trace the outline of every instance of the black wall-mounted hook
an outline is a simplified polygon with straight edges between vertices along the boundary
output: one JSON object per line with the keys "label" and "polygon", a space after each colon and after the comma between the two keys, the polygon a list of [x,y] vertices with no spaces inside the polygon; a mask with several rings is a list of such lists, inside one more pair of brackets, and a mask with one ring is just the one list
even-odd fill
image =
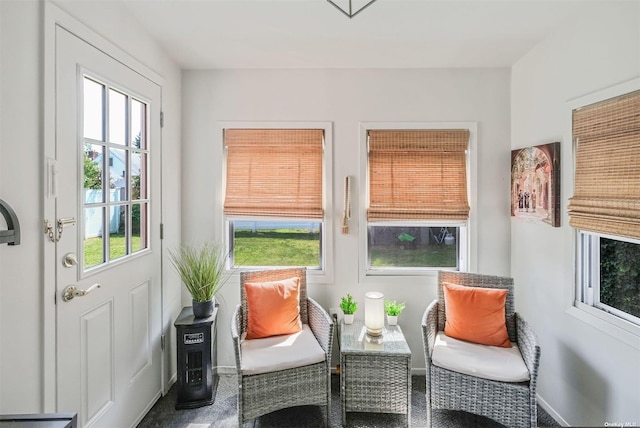
{"label": "black wall-mounted hook", "polygon": [[7,224],[8,230],[0,230],[0,244],[6,243],[9,245],[20,245],[20,229],[19,222],[14,210],[10,207],[8,203],[0,199],[0,212],[4,216],[6,224]]}

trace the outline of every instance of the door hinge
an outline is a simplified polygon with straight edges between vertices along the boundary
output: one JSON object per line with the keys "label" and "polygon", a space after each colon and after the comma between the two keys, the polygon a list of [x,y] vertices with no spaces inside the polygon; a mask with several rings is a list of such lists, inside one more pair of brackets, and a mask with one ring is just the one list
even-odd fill
{"label": "door hinge", "polygon": [[164,239],[164,225],[162,222],[160,225],[160,238],[161,240]]}
{"label": "door hinge", "polygon": [[165,335],[163,335],[165,334],[161,335],[161,350],[164,351],[165,349]]}
{"label": "door hinge", "polygon": [[163,128],[164,126],[164,112],[161,111],[160,114],[160,127]]}

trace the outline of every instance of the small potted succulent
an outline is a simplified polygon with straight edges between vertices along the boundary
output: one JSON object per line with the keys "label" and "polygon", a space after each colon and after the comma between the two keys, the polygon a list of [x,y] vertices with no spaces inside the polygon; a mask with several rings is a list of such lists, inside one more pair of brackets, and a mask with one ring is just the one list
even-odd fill
{"label": "small potted succulent", "polygon": [[347,294],[346,297],[342,297],[341,300],[340,306],[344,314],[344,320],[345,324],[352,324],[354,319],[354,314],[357,309],[357,302],[353,298],[351,294]]}
{"label": "small potted succulent", "polygon": [[385,300],[384,305],[385,312],[387,315],[387,319],[388,325],[397,325],[397,319],[405,307],[405,303],[403,302],[400,303],[394,300]]}

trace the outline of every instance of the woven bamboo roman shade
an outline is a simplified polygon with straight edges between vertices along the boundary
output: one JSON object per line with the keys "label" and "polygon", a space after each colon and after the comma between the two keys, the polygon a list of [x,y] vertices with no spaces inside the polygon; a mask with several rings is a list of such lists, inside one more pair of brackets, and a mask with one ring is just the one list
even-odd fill
{"label": "woven bamboo roman shade", "polygon": [[252,216],[323,219],[323,129],[225,129],[224,139],[227,152],[226,167],[226,192],[223,212],[228,216]]}
{"label": "woven bamboo roman shade", "polygon": [[588,231],[640,239],[640,90],[590,105],[573,111],[573,138],[577,143],[574,194],[569,203],[570,225]]}
{"label": "woven bamboo roman shade", "polygon": [[466,173],[466,152],[469,141],[469,131],[461,129],[444,130],[369,130],[369,205],[367,213],[367,221],[408,220],[467,220],[469,213]]}

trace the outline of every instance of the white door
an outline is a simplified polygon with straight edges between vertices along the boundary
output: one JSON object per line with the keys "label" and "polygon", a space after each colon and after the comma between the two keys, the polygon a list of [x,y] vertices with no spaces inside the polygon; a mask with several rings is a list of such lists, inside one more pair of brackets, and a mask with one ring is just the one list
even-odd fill
{"label": "white door", "polygon": [[52,235],[56,240],[56,342],[57,412],[77,412],[81,427],[131,427],[140,420],[161,394],[161,259],[160,236],[160,87],[136,72],[58,26],[56,33],[56,147],[57,173],[55,178],[57,218]]}

